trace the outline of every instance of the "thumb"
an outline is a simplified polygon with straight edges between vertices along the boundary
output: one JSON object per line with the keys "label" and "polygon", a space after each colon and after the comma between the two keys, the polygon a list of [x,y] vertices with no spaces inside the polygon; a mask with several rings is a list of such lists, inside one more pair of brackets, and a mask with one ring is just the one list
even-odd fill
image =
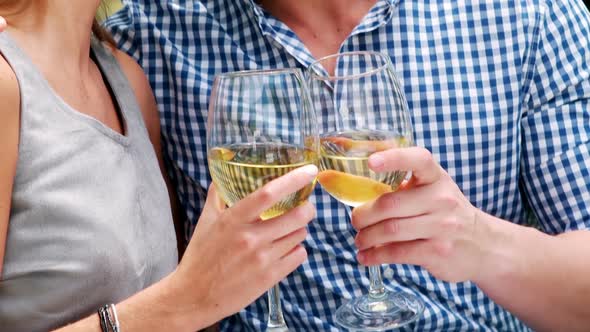
{"label": "thumb", "polygon": [[412,177],[409,182],[404,185],[404,188],[429,184],[433,183],[439,180],[442,175],[442,169],[438,163],[434,158],[431,152],[424,148],[418,147],[408,147],[404,148],[394,148],[387,150],[378,152],[371,155],[368,162],[371,169],[376,172],[384,172],[399,171],[403,170],[412,172]]}
{"label": "thumb", "polygon": [[1,15],[0,18],[0,32],[3,32],[5,29],[7,25],[6,21]]}

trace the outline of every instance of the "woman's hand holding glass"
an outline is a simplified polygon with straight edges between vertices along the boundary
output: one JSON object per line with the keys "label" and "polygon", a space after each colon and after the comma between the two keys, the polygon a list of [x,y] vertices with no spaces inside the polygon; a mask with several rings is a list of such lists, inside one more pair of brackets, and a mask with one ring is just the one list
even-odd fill
{"label": "woman's hand holding glass", "polygon": [[[307,89],[301,72],[296,69],[278,69],[247,71],[219,74],[215,79],[211,96],[207,130],[207,140],[208,162],[212,179],[223,200],[229,206],[237,206],[250,193],[291,171],[300,168],[317,170],[316,166],[310,166],[318,163],[318,145],[319,141],[315,115],[311,106]],[[305,186],[280,200],[275,200],[276,204],[257,211],[263,224],[275,223],[272,218],[285,214],[288,219],[293,209],[298,210],[301,204],[308,205],[307,200],[315,185],[315,178],[310,178]],[[280,289],[278,284],[269,289],[268,297],[269,312],[266,331],[287,332],[288,328],[281,309]],[[269,273],[274,269],[273,265],[268,265]]]}
{"label": "woman's hand holding glass", "polygon": [[313,182],[317,174],[317,166],[309,165],[297,169],[269,183],[229,208],[220,200],[214,185],[210,188],[205,206],[190,242],[181,262],[171,277],[170,285],[177,290],[177,304],[194,312],[190,316],[194,321],[184,325],[205,327],[216,322],[213,317],[220,319],[241,310],[298,267],[307,257],[306,250],[300,245],[307,235],[306,226],[315,216],[315,209],[312,204],[306,202],[280,216],[261,222],[260,215],[277,203]]}

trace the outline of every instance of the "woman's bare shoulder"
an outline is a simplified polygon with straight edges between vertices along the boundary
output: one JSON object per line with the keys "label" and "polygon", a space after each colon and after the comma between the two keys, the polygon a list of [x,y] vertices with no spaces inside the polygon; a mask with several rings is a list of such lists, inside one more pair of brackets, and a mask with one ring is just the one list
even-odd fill
{"label": "woman's bare shoulder", "polygon": [[0,275],[2,270],[5,245],[11,203],[12,191],[18,156],[18,148],[20,125],[20,95],[18,83],[15,73],[2,55],[0,53]]}
{"label": "woman's bare shoulder", "polygon": [[12,68],[0,52],[0,99],[3,103],[0,103],[0,132],[4,131],[6,127],[11,125],[10,119],[18,118],[20,109],[20,93],[17,78]]}

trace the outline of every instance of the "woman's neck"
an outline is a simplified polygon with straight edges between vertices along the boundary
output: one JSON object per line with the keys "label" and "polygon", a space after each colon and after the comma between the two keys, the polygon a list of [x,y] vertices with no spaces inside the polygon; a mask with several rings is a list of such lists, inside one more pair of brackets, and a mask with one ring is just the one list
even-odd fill
{"label": "woman's neck", "polygon": [[86,0],[82,1],[62,0],[6,0],[0,2],[0,15],[5,17],[8,22],[8,32],[16,38],[20,46],[32,57],[34,61],[41,64],[50,64],[66,70],[74,70],[80,73],[87,73],[89,69],[89,56],[91,29],[95,14],[101,0]]}

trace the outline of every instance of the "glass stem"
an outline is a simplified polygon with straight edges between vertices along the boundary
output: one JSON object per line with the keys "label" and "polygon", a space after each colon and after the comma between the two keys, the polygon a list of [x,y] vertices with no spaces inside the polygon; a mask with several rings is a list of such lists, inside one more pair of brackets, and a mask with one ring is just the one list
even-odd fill
{"label": "glass stem", "polygon": [[386,291],[384,286],[382,280],[380,265],[374,266],[369,266],[369,275],[370,281],[369,298],[377,300],[381,298],[385,295]]}
{"label": "glass stem", "polygon": [[267,293],[268,297],[269,315],[267,325],[267,331],[288,331],[286,323],[283,314],[281,306],[280,291],[279,284],[277,284],[270,289],[269,289]]}

